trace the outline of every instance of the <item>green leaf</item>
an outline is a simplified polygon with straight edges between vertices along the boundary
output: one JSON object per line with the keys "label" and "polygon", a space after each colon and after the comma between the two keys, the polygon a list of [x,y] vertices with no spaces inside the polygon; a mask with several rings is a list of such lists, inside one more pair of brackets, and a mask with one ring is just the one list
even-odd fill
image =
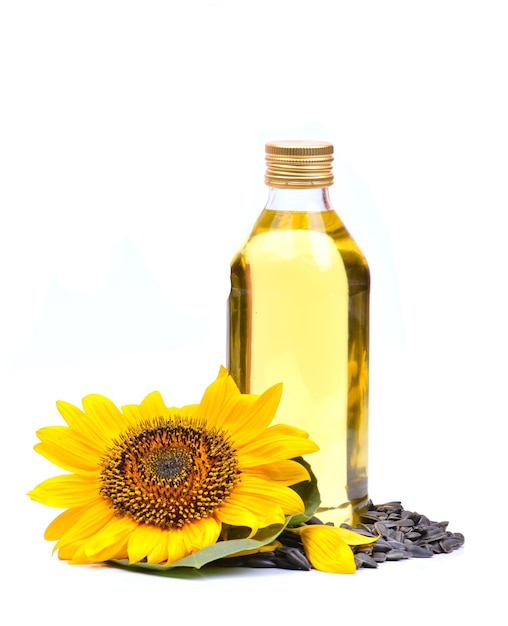
{"label": "green leaf", "polygon": [[298,457],[293,460],[298,462],[306,468],[310,474],[311,480],[302,482],[292,486],[291,488],[299,494],[303,501],[305,506],[305,512],[302,514],[296,514],[289,519],[287,525],[290,526],[294,526],[308,521],[315,513],[319,506],[321,501],[316,477],[312,471],[311,466],[302,457]]}
{"label": "green leaf", "polygon": [[248,550],[258,550],[265,545],[274,541],[286,525],[278,524],[260,530],[253,538],[235,539],[222,541],[202,549],[169,565],[159,565],[144,563],[136,563],[130,564],[127,559],[119,560],[112,560],[111,562],[120,566],[137,570],[142,569],[157,571],[165,571],[175,568],[182,567],[199,569],[205,565],[219,559],[233,555]]}

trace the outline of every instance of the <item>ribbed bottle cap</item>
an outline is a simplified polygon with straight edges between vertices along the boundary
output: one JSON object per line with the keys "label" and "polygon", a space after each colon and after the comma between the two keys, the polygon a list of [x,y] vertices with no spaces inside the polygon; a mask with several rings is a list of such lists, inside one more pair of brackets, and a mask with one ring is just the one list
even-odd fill
{"label": "ribbed bottle cap", "polygon": [[299,140],[285,140],[266,143],[266,167],[265,182],[268,186],[280,188],[289,188],[306,189],[333,185],[332,163],[333,159],[333,145],[326,142]]}

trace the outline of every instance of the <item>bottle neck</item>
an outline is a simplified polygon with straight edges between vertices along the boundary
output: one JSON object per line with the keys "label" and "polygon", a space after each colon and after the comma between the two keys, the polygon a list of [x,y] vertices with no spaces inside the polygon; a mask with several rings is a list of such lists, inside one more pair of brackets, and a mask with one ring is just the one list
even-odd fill
{"label": "bottle neck", "polygon": [[329,194],[328,187],[324,187],[315,189],[286,189],[269,187],[269,193],[267,202],[265,208],[274,211],[313,212],[320,212],[332,210]]}

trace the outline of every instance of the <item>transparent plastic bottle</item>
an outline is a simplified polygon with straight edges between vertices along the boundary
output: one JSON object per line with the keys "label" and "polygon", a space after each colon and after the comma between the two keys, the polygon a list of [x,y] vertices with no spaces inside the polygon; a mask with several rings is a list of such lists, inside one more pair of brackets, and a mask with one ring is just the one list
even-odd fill
{"label": "transparent plastic bottle", "polygon": [[275,383],[283,382],[282,400],[275,420],[305,429],[321,449],[307,458],[317,478],[321,499],[318,515],[324,521],[356,523],[368,500],[368,393],[369,271],[367,262],[330,203],[328,189],[333,183],[333,146],[327,142],[281,141],[266,144],[267,167],[265,181],[269,188],[268,201],[247,240],[231,262],[231,290],[229,298],[228,368],[242,392],[260,393]]}

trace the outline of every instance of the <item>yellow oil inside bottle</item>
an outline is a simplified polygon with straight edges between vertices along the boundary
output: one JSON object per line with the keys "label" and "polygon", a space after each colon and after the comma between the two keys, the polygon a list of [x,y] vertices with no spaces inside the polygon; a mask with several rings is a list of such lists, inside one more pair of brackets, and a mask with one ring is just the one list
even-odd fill
{"label": "yellow oil inside bottle", "polygon": [[265,209],[260,216],[247,242],[234,258],[231,267],[231,291],[229,301],[229,370],[243,393],[260,393],[275,383],[283,382],[282,400],[274,422],[286,423],[304,429],[321,449],[307,458],[318,481],[321,503],[318,515],[324,521],[355,523],[367,504],[368,358],[368,322],[369,270],[363,255],[334,211],[310,212],[277,211]]}

